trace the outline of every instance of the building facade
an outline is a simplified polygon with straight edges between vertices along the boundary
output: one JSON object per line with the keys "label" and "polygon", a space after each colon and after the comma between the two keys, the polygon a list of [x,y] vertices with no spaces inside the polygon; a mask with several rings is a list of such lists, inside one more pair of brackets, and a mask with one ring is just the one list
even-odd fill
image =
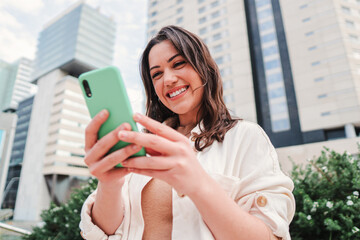
{"label": "building facade", "polygon": [[315,1],[301,1],[269,0],[199,0],[195,1],[185,0],[168,1],[150,0],[148,10],[148,38],[152,36],[163,26],[172,24],[181,26],[199,35],[207,44],[220,69],[223,79],[225,101],[229,109],[239,117],[259,123],[264,129],[276,147],[283,147],[357,136],[360,130],[359,85],[359,47],[357,29],[360,23],[359,2],[354,0],[342,1],[319,0]]}
{"label": "building facade", "polygon": [[33,63],[30,59],[22,58],[12,63],[7,63],[3,61],[0,61],[0,111],[9,111],[13,112],[17,109],[19,102],[35,94],[37,90],[37,86],[31,83],[30,82],[33,71]]}
{"label": "building facade", "polygon": [[15,133],[11,154],[6,180],[6,193],[3,199],[2,203],[1,208],[14,209],[15,205],[20,176],[26,143],[27,136],[30,119],[31,115],[34,96],[33,96],[24,100],[19,103],[18,108],[16,112],[17,118],[16,128]]}
{"label": "building facade", "polygon": [[49,23],[40,34],[35,67],[34,81],[38,86],[38,92],[34,99],[33,107],[26,145],[16,201],[14,216],[14,220],[39,221],[41,211],[48,208],[51,201],[58,203],[64,203],[69,197],[72,189],[87,180],[90,175],[86,166],[83,161],[84,153],[84,130],[90,119],[77,79],[78,75],[86,71],[112,64],[115,36],[115,24],[113,20],[85,4],[79,3],[70,8]]}
{"label": "building facade", "polygon": [[77,77],[80,74],[95,68],[106,66],[113,62],[113,56],[115,40],[116,28],[115,22],[110,18],[102,14],[98,10],[82,3],[74,5],[45,25],[43,30],[39,34],[33,78],[34,81],[51,71],[59,68],[73,76]]}

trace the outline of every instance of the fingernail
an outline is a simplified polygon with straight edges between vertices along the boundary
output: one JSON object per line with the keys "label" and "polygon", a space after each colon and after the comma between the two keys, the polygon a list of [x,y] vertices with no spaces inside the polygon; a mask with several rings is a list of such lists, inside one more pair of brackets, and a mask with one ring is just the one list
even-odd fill
{"label": "fingernail", "polygon": [[105,117],[107,113],[107,109],[106,111],[105,109],[100,112],[101,117]]}
{"label": "fingernail", "polygon": [[142,148],[138,145],[132,145],[132,149],[135,150]]}
{"label": "fingernail", "polygon": [[136,122],[137,121],[141,119],[141,114],[137,113],[135,113],[133,118]]}
{"label": "fingernail", "polygon": [[120,138],[124,138],[128,136],[128,134],[126,132],[122,131],[121,130],[118,134],[119,139]]}
{"label": "fingernail", "polygon": [[128,163],[128,160],[126,160],[120,163],[124,166]]}

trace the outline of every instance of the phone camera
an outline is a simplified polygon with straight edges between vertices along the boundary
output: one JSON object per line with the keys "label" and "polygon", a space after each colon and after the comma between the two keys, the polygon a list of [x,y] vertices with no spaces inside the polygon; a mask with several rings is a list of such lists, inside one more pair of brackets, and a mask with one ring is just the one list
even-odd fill
{"label": "phone camera", "polygon": [[82,83],[87,97],[92,97],[92,94],[87,80],[83,80]]}

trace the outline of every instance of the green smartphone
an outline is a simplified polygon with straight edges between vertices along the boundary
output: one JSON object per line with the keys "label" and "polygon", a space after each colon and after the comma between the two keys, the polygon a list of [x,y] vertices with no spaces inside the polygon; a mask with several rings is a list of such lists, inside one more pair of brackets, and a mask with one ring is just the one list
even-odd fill
{"label": "green smartphone", "polygon": [[[98,137],[99,139],[118,127],[120,125],[126,122],[130,124],[133,131],[138,131],[137,125],[133,119],[133,113],[127,93],[126,89],[119,70],[116,67],[111,66],[94,70],[81,74],[78,79],[91,117],[92,118],[102,110],[106,108],[109,112],[109,116],[106,122],[101,127],[98,133]],[[130,144],[122,141],[120,141],[111,148],[107,154],[111,153]],[[146,154],[145,150],[143,147],[141,150],[131,157],[140,156],[145,156]],[[123,167],[120,163],[115,167]]]}

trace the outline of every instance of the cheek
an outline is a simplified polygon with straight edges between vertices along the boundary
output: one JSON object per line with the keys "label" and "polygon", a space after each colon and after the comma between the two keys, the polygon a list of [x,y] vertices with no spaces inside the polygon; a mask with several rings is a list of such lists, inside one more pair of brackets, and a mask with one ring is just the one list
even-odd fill
{"label": "cheek", "polygon": [[160,100],[164,99],[163,98],[162,92],[163,90],[162,86],[159,82],[155,82],[155,84],[153,81],[153,86],[155,90],[155,92]]}

